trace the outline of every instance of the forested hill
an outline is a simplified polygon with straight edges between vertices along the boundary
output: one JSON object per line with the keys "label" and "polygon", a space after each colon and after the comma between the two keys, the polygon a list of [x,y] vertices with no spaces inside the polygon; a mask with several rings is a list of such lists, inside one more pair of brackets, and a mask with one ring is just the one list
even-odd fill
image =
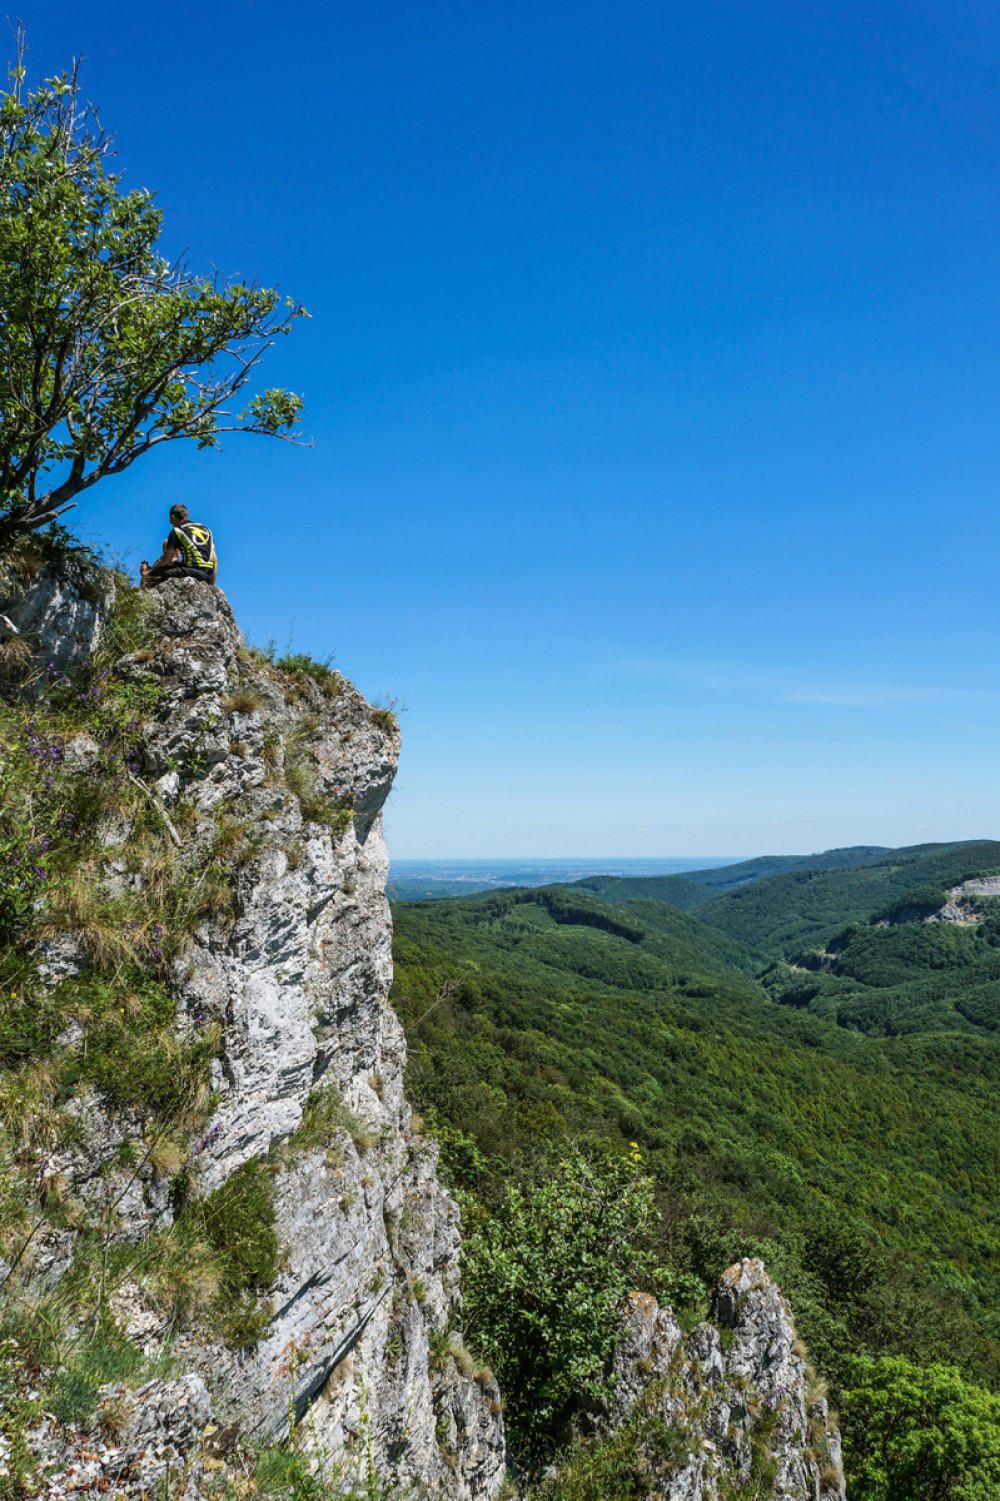
{"label": "forested hill", "polygon": [[820,943],[849,922],[859,919],[921,885],[950,886],[976,874],[1000,870],[1000,843],[984,840],[949,844],[934,843],[887,850],[869,846],[850,847],[802,857],[766,856],[736,864],[674,876],[641,878],[594,876],[575,883],[571,889],[588,892],[613,905],[626,905],[638,900],[666,903],[727,934],[761,956],[788,953],[804,945]]}
{"label": "forested hill", "polygon": [[[754,957],[735,941],[663,903],[606,904],[587,894],[562,887],[395,907],[397,976],[394,997],[410,1043],[409,1088],[443,1139],[445,1164],[461,1185],[488,1198],[497,1182],[527,1172],[539,1149],[568,1135],[621,1144],[637,1140],[661,1184],[675,1268],[709,1278],[728,1258],[763,1253],[792,1296],[815,1353],[832,1375],[852,1349],[897,1350],[920,1359],[949,1359],[987,1380],[1000,1373],[1000,1331],[994,1320],[1000,1259],[1000,1049],[992,1037],[936,1033],[932,1038],[867,1038],[828,1019],[775,1003],[750,973]],[[873,1306],[890,1286],[889,1305]]]}
{"label": "forested hill", "polygon": [[878,846],[860,846],[832,850],[805,856],[763,856],[729,865],[687,872],[683,875],[643,877],[589,876],[572,885],[591,892],[607,902],[620,903],[640,898],[666,902],[685,911],[691,911],[715,895],[779,874],[796,871],[833,870],[859,865],[890,851]]}
{"label": "forested hill", "polygon": [[895,850],[855,867],[837,870],[791,871],[710,898],[697,908],[698,919],[759,952],[772,955],[791,952],[805,945],[823,943],[851,921],[862,919],[920,887],[951,888],[969,877],[1000,871],[1000,842],[982,840],[950,845],[922,845]]}
{"label": "forested hill", "polygon": [[[1000,873],[1000,842],[975,841],[883,852],[841,851],[837,867],[785,869],[720,893],[686,877],[608,882],[616,900],[604,901],[583,883],[394,906],[396,979],[393,998],[409,1039],[408,1089],[441,1142],[443,1167],[463,1194],[471,1224],[496,1224],[579,1142],[587,1153],[639,1151],[657,1183],[661,1274],[679,1306],[730,1261],[760,1255],[790,1299],[812,1357],[843,1403],[849,1494],[869,1498],[860,1481],[864,1450],[851,1425],[849,1384],[863,1367],[919,1383],[943,1366],[957,1367],[974,1404],[1000,1385],[1000,901],[989,880],[953,895],[967,879]],[[708,895],[695,914],[645,892],[675,889],[677,880]]]}

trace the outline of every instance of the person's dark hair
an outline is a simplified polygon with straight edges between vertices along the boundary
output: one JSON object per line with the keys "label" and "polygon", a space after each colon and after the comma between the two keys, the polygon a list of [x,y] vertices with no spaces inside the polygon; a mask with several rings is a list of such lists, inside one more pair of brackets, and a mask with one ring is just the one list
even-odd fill
{"label": "person's dark hair", "polygon": [[182,504],[178,504],[171,507],[169,515],[171,521],[186,522],[189,518],[188,508]]}

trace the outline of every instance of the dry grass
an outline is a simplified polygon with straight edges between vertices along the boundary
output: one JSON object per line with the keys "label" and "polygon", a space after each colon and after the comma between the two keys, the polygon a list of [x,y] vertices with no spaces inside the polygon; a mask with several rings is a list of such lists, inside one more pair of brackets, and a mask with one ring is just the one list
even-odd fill
{"label": "dry grass", "polygon": [[156,907],[163,907],[182,873],[176,848],[159,836],[147,832],[139,836],[129,847],[129,865],[140,875],[143,898]]}
{"label": "dry grass", "polygon": [[37,576],[43,565],[43,555],[36,543],[29,539],[25,539],[17,544],[11,551],[10,556],[16,573],[23,581],[28,581]]}
{"label": "dry grass", "polygon": [[281,738],[278,732],[266,724],[263,735],[263,759],[266,766],[273,771],[279,763],[279,752],[281,745]]}
{"label": "dry grass", "polygon": [[207,1319],[222,1289],[221,1257],[206,1240],[179,1239],[167,1231],[145,1243],[148,1253],[141,1279],[144,1291],[154,1302],[159,1311],[171,1319]]}
{"label": "dry grass", "polygon": [[227,714],[237,713],[246,714],[254,712],[262,708],[264,704],[264,697],[258,689],[248,686],[241,686],[230,696],[225,697],[222,702],[222,707]]}
{"label": "dry grass", "polygon": [[290,760],[286,758],[284,770],[284,779],[286,787],[302,802],[311,795],[313,788],[313,780],[306,768],[300,760]]}
{"label": "dry grass", "polygon": [[170,1137],[163,1137],[149,1149],[147,1160],[159,1178],[172,1179],[180,1172],[185,1160],[185,1148]]}
{"label": "dry grass", "polygon": [[66,1133],[70,1121],[55,1105],[60,1076],[59,1059],[47,1058],[29,1063],[16,1071],[4,1072],[0,1079],[0,1123],[17,1153],[34,1155],[52,1149]]}
{"label": "dry grass", "polygon": [[224,863],[233,857],[246,836],[245,825],[240,821],[229,816],[224,811],[218,815],[216,830],[208,852],[208,861],[216,863]]}
{"label": "dry grass", "polygon": [[21,637],[15,637],[0,643],[0,687],[14,690],[24,687],[32,675],[32,654],[26,642]]}
{"label": "dry grass", "polygon": [[98,1410],[98,1422],[106,1438],[112,1443],[117,1443],[124,1433],[131,1409],[124,1396],[116,1395],[106,1400]]}
{"label": "dry grass", "polygon": [[294,753],[301,750],[307,740],[312,737],[320,727],[322,722],[320,716],[312,711],[300,715],[285,735],[286,747],[289,752]]}
{"label": "dry grass", "polygon": [[449,1350],[459,1374],[465,1377],[474,1377],[478,1367],[458,1335],[453,1335],[451,1341]]}
{"label": "dry grass", "polygon": [[132,894],[111,897],[99,883],[97,874],[89,863],[77,867],[70,876],[57,902],[53,904],[50,922],[43,927],[42,937],[54,937],[68,928],[95,968],[117,974],[126,968],[141,966],[146,962],[147,952],[154,939],[156,924],[154,917],[137,904]]}
{"label": "dry grass", "polygon": [[42,938],[51,938],[70,930],[96,970],[119,977],[129,968],[162,970],[172,957],[182,951],[187,939],[205,919],[227,916],[231,910],[229,874],[224,864],[245,837],[242,824],[222,816],[203,866],[196,872],[186,869],[174,848],[159,835],[143,831],[128,848],[128,862],[132,872],[139,876],[139,890],[109,891],[102,858],[80,861],[53,898],[47,921],[41,927]]}

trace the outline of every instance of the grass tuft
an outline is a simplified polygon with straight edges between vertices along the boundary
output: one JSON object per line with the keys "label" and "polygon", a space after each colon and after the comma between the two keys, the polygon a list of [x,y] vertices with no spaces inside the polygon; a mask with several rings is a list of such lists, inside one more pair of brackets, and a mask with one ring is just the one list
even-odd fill
{"label": "grass tuft", "polygon": [[279,670],[294,678],[308,678],[317,684],[328,698],[335,698],[341,693],[343,686],[343,679],[332,667],[333,658],[332,654],[321,662],[304,653],[287,653],[274,663]]}

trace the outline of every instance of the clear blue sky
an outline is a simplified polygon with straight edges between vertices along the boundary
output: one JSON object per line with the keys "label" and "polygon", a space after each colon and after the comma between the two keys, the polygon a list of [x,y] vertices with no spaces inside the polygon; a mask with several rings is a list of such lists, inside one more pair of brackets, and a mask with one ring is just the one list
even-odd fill
{"label": "clear blue sky", "polygon": [[398,695],[406,704],[402,771],[386,819],[396,857],[713,855],[998,835],[1000,366],[1000,12],[979,0],[752,0],[454,3],[293,4],[24,0],[33,74],[85,54],[84,85],[114,132],[127,182],[157,190],[168,251],[281,286],[313,314],[270,358],[266,381],[304,391],[311,450],[234,437],[218,455],[173,450],[103,484],[76,512],[83,531],[137,557],[155,554],[168,502],[180,498],[218,531],[224,585],[249,636],[279,643],[335,659],[366,693]]}

